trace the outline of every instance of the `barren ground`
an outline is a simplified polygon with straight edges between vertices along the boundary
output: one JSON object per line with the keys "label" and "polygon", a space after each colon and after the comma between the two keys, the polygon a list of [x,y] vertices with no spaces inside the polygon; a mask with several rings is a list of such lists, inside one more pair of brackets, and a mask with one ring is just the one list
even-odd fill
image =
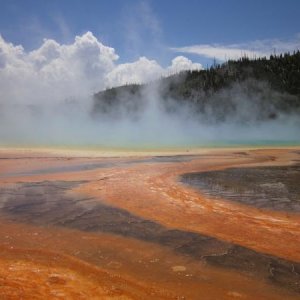
{"label": "barren ground", "polygon": [[0,299],[222,299],[300,299],[300,210],[299,206],[300,150],[296,148],[279,149],[226,149],[197,151],[193,153],[131,153],[125,155],[104,153],[69,153],[50,150],[24,150],[0,149]]}

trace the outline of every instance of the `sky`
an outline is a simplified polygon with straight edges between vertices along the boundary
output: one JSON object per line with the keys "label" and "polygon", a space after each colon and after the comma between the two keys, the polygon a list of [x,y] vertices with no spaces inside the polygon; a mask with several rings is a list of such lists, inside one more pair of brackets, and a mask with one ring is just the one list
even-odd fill
{"label": "sky", "polygon": [[[147,1],[127,0],[112,0],[106,1],[88,0],[84,1],[74,0],[18,0],[0,0],[0,33],[5,40],[17,45],[21,45],[28,51],[40,47],[44,39],[55,39],[59,44],[72,43],[76,35],[82,35],[89,31],[103,44],[115,49],[119,57],[118,62],[122,63],[134,61],[143,56],[149,59],[154,59],[163,66],[167,66],[172,58],[179,54],[183,55],[205,66],[211,64],[214,58],[222,60],[232,57],[239,56],[249,50],[259,54],[268,54],[271,48],[278,52],[299,47],[300,17],[300,0],[254,0],[250,1],[236,0],[191,0],[187,1],[179,0],[152,0]],[[215,52],[211,47],[217,48]]]}

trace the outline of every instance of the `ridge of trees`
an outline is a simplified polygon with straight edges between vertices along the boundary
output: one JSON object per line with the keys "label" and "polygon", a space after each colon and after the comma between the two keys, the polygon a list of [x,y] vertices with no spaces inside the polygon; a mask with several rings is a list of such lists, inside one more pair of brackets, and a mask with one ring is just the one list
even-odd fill
{"label": "ridge of trees", "polygon": [[245,56],[237,60],[229,60],[222,64],[213,64],[210,68],[203,70],[186,71],[146,84],[130,84],[105,90],[95,94],[94,99],[93,114],[104,113],[110,113],[118,110],[118,106],[124,106],[128,112],[137,113],[143,105],[144,89],[155,86],[166,110],[172,111],[173,103],[184,103],[190,105],[196,114],[200,112],[203,116],[208,112],[218,120],[226,118],[226,114],[240,113],[237,108],[240,104],[238,99],[232,100],[235,96],[240,96],[241,100],[251,102],[258,107],[258,112],[261,107],[263,112],[257,119],[274,118],[281,112],[286,113],[295,112],[300,114],[300,50],[295,52],[276,55],[274,54],[269,57],[260,57],[251,59]]}

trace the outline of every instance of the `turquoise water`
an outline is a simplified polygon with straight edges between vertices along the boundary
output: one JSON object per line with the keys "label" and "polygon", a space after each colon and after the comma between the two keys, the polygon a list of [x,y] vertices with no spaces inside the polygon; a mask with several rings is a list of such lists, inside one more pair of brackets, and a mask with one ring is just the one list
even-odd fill
{"label": "turquoise water", "polygon": [[233,140],[229,141],[219,141],[187,143],[178,144],[172,143],[136,143],[120,144],[116,143],[108,144],[88,144],[74,143],[70,144],[56,143],[43,144],[35,143],[0,143],[0,147],[19,148],[44,148],[78,150],[107,150],[127,151],[131,150],[135,151],[160,150],[188,150],[206,148],[219,148],[254,147],[287,147],[300,146],[300,141],[259,140],[248,141]]}

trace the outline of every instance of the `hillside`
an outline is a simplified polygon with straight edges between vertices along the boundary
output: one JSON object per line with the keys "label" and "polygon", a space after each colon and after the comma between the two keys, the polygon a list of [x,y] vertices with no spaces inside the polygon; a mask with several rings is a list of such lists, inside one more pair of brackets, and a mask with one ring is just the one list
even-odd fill
{"label": "hillside", "polygon": [[271,55],[269,59],[265,58],[251,59],[244,57],[236,61],[231,60],[221,65],[215,65],[206,70],[184,72],[147,84],[139,85],[135,84],[118,87],[102,91],[94,95],[94,103],[92,113],[95,118],[111,116],[120,118],[126,116],[136,119],[149,103],[155,99],[163,110],[169,113],[177,113],[186,109],[202,122],[211,123],[221,122],[229,120],[240,122],[257,122],[277,119],[289,115],[300,116],[300,51],[291,54],[277,55]]}

